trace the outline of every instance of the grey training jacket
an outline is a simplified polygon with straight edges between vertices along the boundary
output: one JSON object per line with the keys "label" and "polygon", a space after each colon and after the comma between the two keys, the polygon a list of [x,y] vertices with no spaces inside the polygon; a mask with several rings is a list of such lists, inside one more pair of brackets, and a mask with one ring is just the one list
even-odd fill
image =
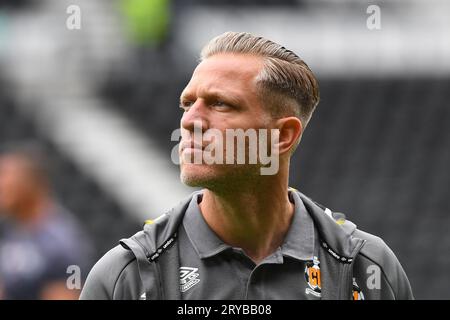
{"label": "grey training jacket", "polygon": [[[79,299],[147,299],[151,300],[166,299],[181,299],[179,287],[179,261],[177,241],[177,231],[192,197],[186,199],[150,224],[145,224],[143,229],[128,239],[121,240],[119,245],[107,252],[95,265],[89,274]],[[413,299],[412,291],[407,277],[400,263],[392,251],[380,238],[357,229],[355,224],[345,219],[343,214],[335,213],[313,201],[295,189],[291,189],[293,196],[300,197],[313,220],[319,235],[320,246],[319,255],[321,270],[321,299],[338,299],[349,300],[356,298],[353,283],[354,274],[366,276],[367,285],[372,289],[364,291],[364,299]],[[372,272],[381,272],[378,278],[370,279],[375,276]]]}

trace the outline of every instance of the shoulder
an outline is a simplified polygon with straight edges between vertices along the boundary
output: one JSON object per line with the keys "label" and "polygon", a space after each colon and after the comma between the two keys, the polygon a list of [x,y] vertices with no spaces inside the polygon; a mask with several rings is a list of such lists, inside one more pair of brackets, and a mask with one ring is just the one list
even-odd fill
{"label": "shoulder", "polygon": [[[359,253],[355,259],[355,273],[359,274],[359,278],[364,278],[365,285],[369,286],[374,297],[382,299],[413,299],[411,287],[407,276],[401,264],[395,254],[382,238],[364,231],[358,229],[356,225],[347,219],[343,213],[333,212],[332,217],[343,230],[352,237],[361,239],[365,241]],[[373,285],[369,285],[370,280],[374,282]]]}
{"label": "shoulder", "polygon": [[132,252],[118,245],[106,253],[94,266],[90,271],[82,290],[80,298],[82,300],[126,299],[135,299],[139,291],[140,281],[136,259]]}
{"label": "shoulder", "polygon": [[361,230],[357,228],[353,234],[353,236],[366,240],[365,246],[361,249],[361,253],[368,256],[368,258],[379,261],[382,264],[388,264],[398,259],[390,248],[383,239],[378,236],[369,233]]}
{"label": "shoulder", "polygon": [[400,262],[394,253],[384,240],[379,237],[361,230],[357,229],[353,232],[353,236],[365,240],[365,243],[361,250],[358,258],[356,262],[365,267],[365,272],[370,275],[373,272],[379,271],[391,294],[393,299],[412,299],[413,297],[410,284],[406,274]]}

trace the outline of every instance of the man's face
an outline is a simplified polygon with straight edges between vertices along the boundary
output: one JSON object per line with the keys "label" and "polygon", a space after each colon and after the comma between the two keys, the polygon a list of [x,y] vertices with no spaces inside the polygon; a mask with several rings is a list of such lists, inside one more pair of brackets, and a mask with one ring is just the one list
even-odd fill
{"label": "man's face", "polygon": [[0,211],[4,211],[10,213],[14,213],[15,209],[20,206],[23,202],[28,200],[34,185],[31,181],[29,172],[27,171],[25,160],[15,155],[4,155],[0,157]]}
{"label": "man's face", "polygon": [[[194,126],[200,123],[202,132],[212,129],[222,132],[225,138],[225,129],[254,129],[269,128],[271,124],[271,117],[263,107],[257,92],[255,79],[263,66],[262,58],[250,55],[234,54],[227,53],[213,56],[200,63],[195,70],[190,81],[182,93],[180,99],[180,106],[185,110],[181,119],[182,138],[179,151],[180,157],[181,179],[186,185],[207,187],[216,184],[227,184],[227,182],[255,174],[257,166],[245,164],[223,164],[189,163],[188,159],[192,159],[196,153],[204,154],[204,148],[208,145],[208,141],[203,141],[202,146],[192,148],[194,139]],[[227,152],[225,142],[223,148],[223,155]]]}

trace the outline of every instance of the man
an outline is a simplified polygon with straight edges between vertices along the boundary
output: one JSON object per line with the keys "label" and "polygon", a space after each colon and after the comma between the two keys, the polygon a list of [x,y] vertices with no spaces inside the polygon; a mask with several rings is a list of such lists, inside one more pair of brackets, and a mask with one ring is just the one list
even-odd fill
{"label": "man", "polygon": [[41,150],[36,145],[24,144],[3,150],[0,154],[0,210],[3,219],[0,229],[0,299],[78,299],[80,292],[81,278],[68,282],[74,286],[67,287],[68,279],[73,273],[69,266],[85,267],[88,261],[86,256],[91,253],[86,238],[74,217],[56,202],[51,192],[50,180],[47,170],[47,162]]}
{"label": "man", "polygon": [[[408,280],[397,258],[381,239],[359,230],[341,214],[335,213],[288,186],[290,157],[297,146],[319,100],[318,84],[310,69],[297,55],[272,41],[246,33],[229,32],[218,36],[203,48],[200,62],[180,97],[182,138],[180,152],[181,179],[186,185],[204,188],[158,219],[146,223],[143,230],[108,252],[92,269],[81,295],[82,299],[408,299],[413,298]],[[229,130],[262,133],[269,131],[278,133],[265,139],[263,135],[248,135],[243,146],[219,142]],[[275,173],[263,174],[269,163],[262,161],[264,143],[270,145],[269,154],[277,163]],[[220,161],[219,153],[232,154],[231,159],[238,160],[237,151],[246,150],[244,163]],[[252,139],[257,136],[258,161],[251,163]],[[209,138],[199,139],[195,137],[198,132]],[[206,156],[214,158],[218,161],[206,161]]]}

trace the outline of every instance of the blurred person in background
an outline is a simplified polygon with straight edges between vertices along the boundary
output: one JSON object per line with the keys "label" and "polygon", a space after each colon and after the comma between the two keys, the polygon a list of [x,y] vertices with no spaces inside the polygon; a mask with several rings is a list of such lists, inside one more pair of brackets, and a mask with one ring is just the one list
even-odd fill
{"label": "blurred person in background", "polygon": [[89,262],[90,249],[88,241],[82,229],[71,213],[61,206],[53,195],[50,180],[48,162],[41,148],[34,144],[22,144],[15,147],[0,150],[0,211],[1,215],[0,234],[0,299],[77,299],[80,293],[81,273],[73,274],[74,278],[80,276],[80,279],[73,279],[72,285],[68,285],[68,280],[72,273],[68,272],[68,267],[74,265],[79,267],[82,272]]}

